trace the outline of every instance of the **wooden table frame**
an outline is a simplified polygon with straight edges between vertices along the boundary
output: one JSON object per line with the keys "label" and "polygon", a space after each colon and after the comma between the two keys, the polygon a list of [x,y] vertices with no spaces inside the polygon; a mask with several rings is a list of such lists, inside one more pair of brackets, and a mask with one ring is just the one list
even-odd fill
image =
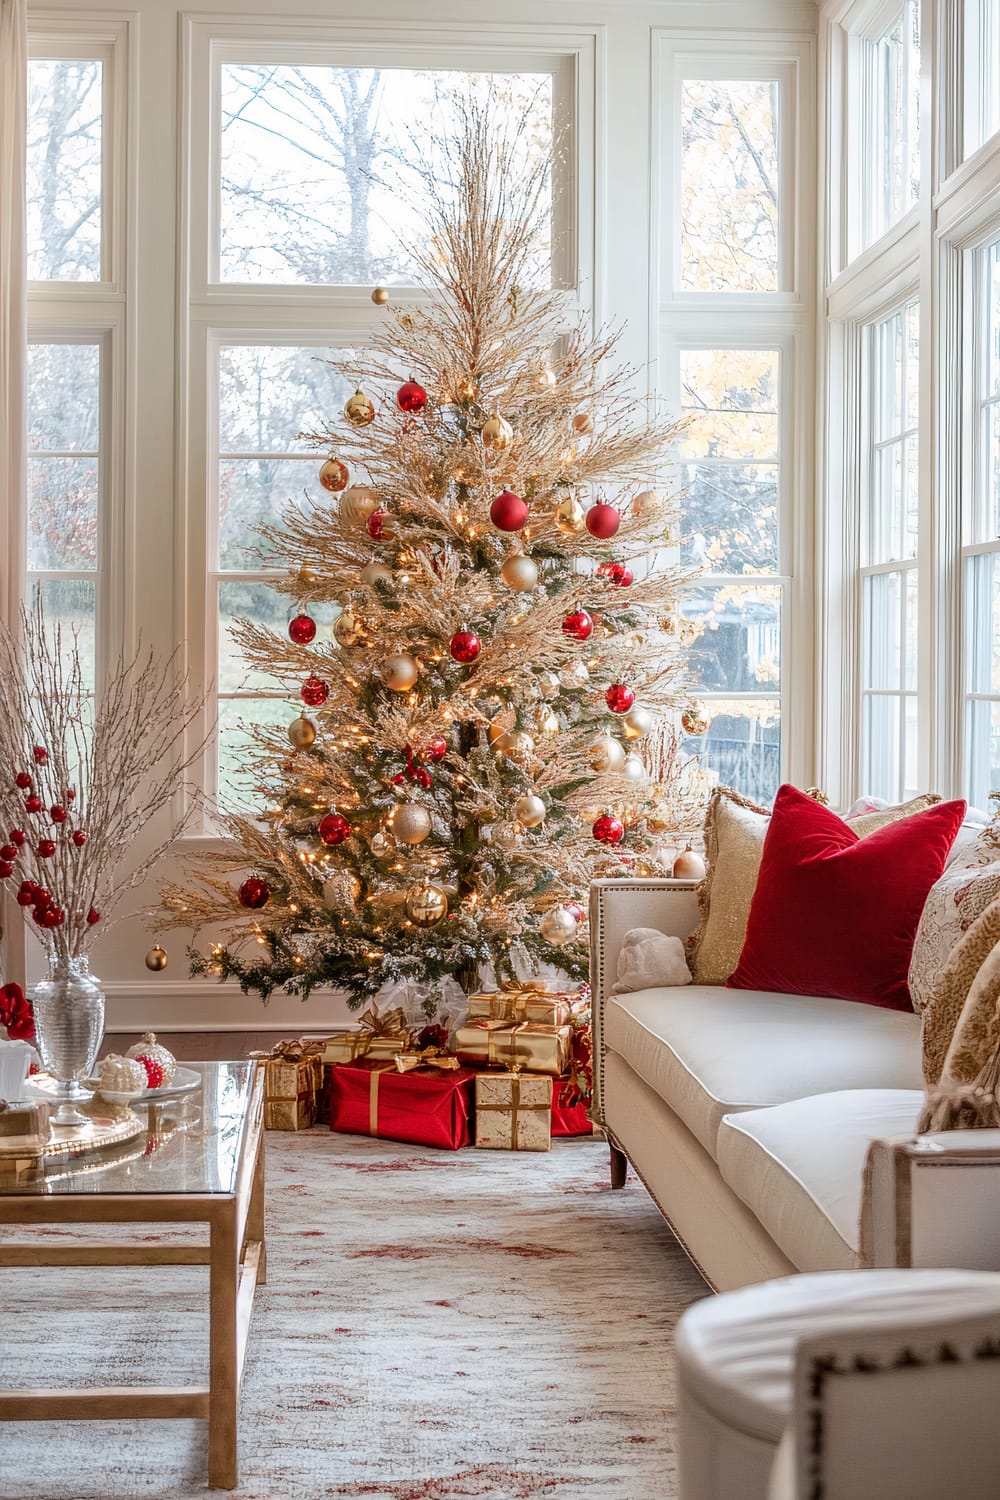
{"label": "wooden table frame", "polygon": [[252,1081],[235,1191],[228,1194],[55,1194],[45,1197],[26,1194],[0,1196],[0,1223],[24,1225],[67,1223],[206,1223],[209,1227],[209,1244],[123,1245],[88,1243],[54,1246],[39,1244],[0,1245],[0,1266],[116,1266],[208,1264],[209,1268],[210,1367],[208,1387],[125,1387],[0,1390],[0,1421],[197,1418],[209,1421],[209,1487],[231,1489],[237,1484],[237,1425],[238,1403],[255,1287],[266,1282],[264,1218],[265,1171],[263,1117],[263,1069]]}

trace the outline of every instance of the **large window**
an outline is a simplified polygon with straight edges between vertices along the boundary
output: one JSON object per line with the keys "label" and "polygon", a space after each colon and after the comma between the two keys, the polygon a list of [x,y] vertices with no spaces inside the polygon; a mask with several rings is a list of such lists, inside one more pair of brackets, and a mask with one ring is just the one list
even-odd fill
{"label": "large window", "polygon": [[858,249],[868,247],[900,221],[917,201],[920,183],[919,107],[920,49],[920,0],[906,0],[890,21],[871,34],[863,32],[856,37],[855,67],[852,71],[852,92],[858,97],[860,134],[857,140],[853,208],[860,209]]}
{"label": "large window", "polygon": [[964,111],[962,139],[964,157],[970,156],[1000,129],[1000,0],[963,0],[964,51]]}
{"label": "large window", "polygon": [[27,200],[29,278],[38,281],[101,281],[103,277],[102,236],[102,159],[104,62],[99,58],[31,57],[28,75]]}

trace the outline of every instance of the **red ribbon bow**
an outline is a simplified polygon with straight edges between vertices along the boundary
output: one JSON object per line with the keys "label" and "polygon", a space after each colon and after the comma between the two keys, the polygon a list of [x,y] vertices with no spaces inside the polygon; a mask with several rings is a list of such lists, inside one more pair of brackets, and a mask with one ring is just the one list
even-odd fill
{"label": "red ribbon bow", "polygon": [[431,774],[415,760],[412,747],[408,744],[403,747],[406,758],[406,764],[403,770],[392,777],[393,784],[400,785],[407,779],[428,790],[433,784]]}

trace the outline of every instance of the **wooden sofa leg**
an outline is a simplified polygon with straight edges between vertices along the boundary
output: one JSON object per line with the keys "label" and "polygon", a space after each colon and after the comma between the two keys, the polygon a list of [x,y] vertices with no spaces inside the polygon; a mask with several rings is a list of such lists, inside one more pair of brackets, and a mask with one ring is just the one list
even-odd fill
{"label": "wooden sofa leg", "polygon": [[625,1154],[613,1144],[609,1142],[610,1158],[610,1176],[612,1189],[620,1189],[625,1186],[628,1172],[628,1160]]}

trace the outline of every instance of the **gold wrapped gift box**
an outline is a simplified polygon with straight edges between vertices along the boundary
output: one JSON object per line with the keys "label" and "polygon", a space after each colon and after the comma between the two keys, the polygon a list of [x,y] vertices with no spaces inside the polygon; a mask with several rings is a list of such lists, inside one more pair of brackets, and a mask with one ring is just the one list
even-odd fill
{"label": "gold wrapped gift box", "polygon": [[323,1082],[322,1042],[282,1041],[275,1044],[270,1054],[251,1053],[265,1070],[264,1129],[292,1131],[309,1129],[316,1120],[317,1098]]}
{"label": "gold wrapped gift box", "polygon": [[529,1151],[548,1151],[551,1145],[551,1113],[553,1084],[550,1076],[509,1072],[505,1073],[483,1073],[476,1077],[476,1145],[481,1148]]}
{"label": "gold wrapped gift box", "polygon": [[501,1019],[472,1021],[453,1032],[451,1039],[452,1049],[462,1062],[475,1066],[521,1067],[532,1072],[560,1076],[566,1071],[571,1061],[572,1027],[568,1025],[558,1026],[532,1022],[516,1023]]}
{"label": "gold wrapped gift box", "polygon": [[324,1039],[322,1057],[324,1063],[352,1062],[363,1058],[378,1059],[391,1058],[412,1045],[411,1033],[401,1006],[381,1014],[374,1002],[360,1019],[359,1028],[337,1032]]}
{"label": "gold wrapped gift box", "polygon": [[580,998],[575,992],[549,991],[542,986],[529,984],[521,986],[511,986],[495,992],[479,992],[469,997],[468,1021],[483,1020],[505,1020],[562,1026],[570,1023]]}

